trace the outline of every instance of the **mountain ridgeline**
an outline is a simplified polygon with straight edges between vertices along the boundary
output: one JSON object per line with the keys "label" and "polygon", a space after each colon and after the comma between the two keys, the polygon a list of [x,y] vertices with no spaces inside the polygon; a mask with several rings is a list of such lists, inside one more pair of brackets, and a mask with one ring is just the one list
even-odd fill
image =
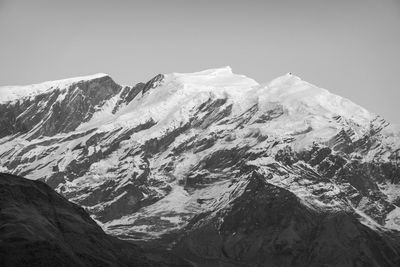
{"label": "mountain ridgeline", "polygon": [[194,266],[398,266],[400,262],[400,171],[397,166],[400,143],[400,129],[350,101],[304,81],[290,73],[262,85],[246,76],[234,74],[229,67],[192,73],[159,74],[149,81],[132,86],[121,86],[104,74],[19,87],[0,87],[0,171],[44,182],[70,201],[84,208],[107,234],[138,244],[152,260],[158,261],[165,255],[176,255]]}
{"label": "mountain ridgeline", "polygon": [[29,180],[8,174],[0,173],[0,262],[1,266],[144,266],[162,266],[148,260],[137,246],[107,235],[103,231],[82,208],[75,204],[69,202],[42,182]]}

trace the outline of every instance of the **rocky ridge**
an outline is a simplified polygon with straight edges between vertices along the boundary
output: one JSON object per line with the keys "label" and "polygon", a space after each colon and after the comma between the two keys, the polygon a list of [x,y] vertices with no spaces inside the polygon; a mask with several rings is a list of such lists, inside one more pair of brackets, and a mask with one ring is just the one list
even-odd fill
{"label": "rocky ridge", "polygon": [[29,180],[16,176],[0,173],[0,265],[5,266],[144,266],[162,266],[147,259],[141,249],[134,245],[106,235],[102,230],[81,207],[69,202],[42,182]]}

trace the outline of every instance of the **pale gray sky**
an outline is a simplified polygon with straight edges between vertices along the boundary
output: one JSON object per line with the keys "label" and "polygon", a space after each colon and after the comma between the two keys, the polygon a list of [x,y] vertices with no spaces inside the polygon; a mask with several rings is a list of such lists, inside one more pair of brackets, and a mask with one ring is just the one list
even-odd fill
{"label": "pale gray sky", "polygon": [[118,83],[129,84],[147,80],[158,73],[189,72],[229,65],[235,73],[244,74],[262,83],[288,72],[292,72],[307,81],[346,97],[395,123],[400,123],[399,111],[400,89],[400,0],[329,0],[285,1],[218,0],[208,1],[175,0],[145,1],[90,0],[43,1],[0,0],[0,85],[28,84],[101,72],[109,73]]}

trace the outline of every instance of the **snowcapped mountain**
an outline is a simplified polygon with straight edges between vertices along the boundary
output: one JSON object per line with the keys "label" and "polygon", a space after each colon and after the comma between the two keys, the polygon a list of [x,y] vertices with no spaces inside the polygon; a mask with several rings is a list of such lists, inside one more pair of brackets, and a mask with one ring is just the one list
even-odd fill
{"label": "snowcapped mountain", "polygon": [[400,147],[400,129],[350,101],[304,81],[289,73],[266,84],[260,84],[246,76],[234,74],[229,67],[192,73],[159,74],[149,81],[131,87],[118,85],[107,75],[101,74],[28,86],[0,88],[0,165],[3,171],[44,181],[67,198],[85,208],[107,233],[123,238],[133,240],[145,246],[163,246],[200,265],[241,264],[245,266],[270,262],[272,266],[320,266],[327,263],[336,266],[352,266],[356,262],[364,266],[396,266],[400,258],[400,172],[396,165]]}

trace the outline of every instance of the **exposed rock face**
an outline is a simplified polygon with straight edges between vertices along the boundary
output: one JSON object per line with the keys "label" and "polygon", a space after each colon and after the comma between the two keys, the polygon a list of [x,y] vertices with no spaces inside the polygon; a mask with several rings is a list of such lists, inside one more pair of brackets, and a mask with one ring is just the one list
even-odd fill
{"label": "exposed rock face", "polygon": [[0,173],[0,266],[159,266],[145,258],[143,253],[137,246],[106,235],[103,231],[82,208],[75,204],[69,202],[42,182],[24,179],[16,176]]}
{"label": "exposed rock face", "polygon": [[400,264],[400,250],[399,233],[389,234],[373,230],[359,222],[351,211],[321,210],[315,207],[305,205],[295,194],[266,182],[264,177],[254,172],[244,185],[238,186],[235,191],[240,190],[242,194],[232,194],[228,205],[216,212],[200,214],[191,220],[184,235],[174,248],[179,254],[203,266],[234,266],[238,264],[242,266],[396,266]]}
{"label": "exposed rock face", "polygon": [[73,83],[61,88],[55,88],[46,92],[30,97],[21,98],[11,102],[0,104],[0,129],[1,127],[0,138],[12,134],[18,134],[30,132],[29,140],[41,136],[52,136],[58,133],[74,131],[82,122],[90,120],[94,112],[102,107],[106,101],[117,94],[121,90],[121,86],[117,85],[108,75],[90,80],[84,80]]}
{"label": "exposed rock face", "polygon": [[[213,265],[317,266],[328,264],[335,266],[369,265],[394,266],[398,265],[400,217],[400,172],[397,166],[397,156],[400,150],[400,132],[398,128],[350,101],[308,83],[293,75],[284,75],[263,86],[245,76],[233,74],[229,67],[189,74],[158,75],[148,82],[125,88],[100,80],[96,88],[104,92],[92,105],[95,109],[69,127],[72,122],[54,123],[54,133],[44,127],[45,123],[33,124],[21,129],[5,130],[0,141],[0,164],[9,172],[44,181],[70,200],[82,206],[97,220],[108,233],[133,240],[148,248],[164,247],[183,255],[195,263],[206,266]],[[52,89],[36,96],[50,102]],[[15,124],[6,116],[2,121],[4,128]],[[77,106],[61,114],[75,114],[76,110],[87,110]],[[48,118],[54,117],[54,109],[49,109]],[[67,107],[72,97],[65,97]],[[93,80],[84,80],[90,85]]]}

